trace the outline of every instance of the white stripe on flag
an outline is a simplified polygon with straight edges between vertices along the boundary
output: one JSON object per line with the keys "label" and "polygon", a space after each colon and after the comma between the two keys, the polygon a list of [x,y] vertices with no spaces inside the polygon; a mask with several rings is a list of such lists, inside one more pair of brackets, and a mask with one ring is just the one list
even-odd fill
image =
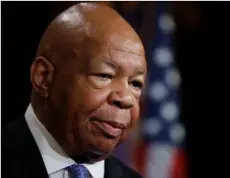
{"label": "white stripe on flag", "polygon": [[173,164],[173,156],[175,153],[175,148],[165,144],[159,144],[155,143],[155,144],[150,145],[147,151],[146,160],[147,161],[146,164],[145,178],[172,178],[171,174],[170,174],[172,170],[171,171]]}

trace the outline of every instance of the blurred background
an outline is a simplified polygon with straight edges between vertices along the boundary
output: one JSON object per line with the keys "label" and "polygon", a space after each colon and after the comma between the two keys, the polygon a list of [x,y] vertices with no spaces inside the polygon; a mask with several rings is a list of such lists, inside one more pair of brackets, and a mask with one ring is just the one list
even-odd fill
{"label": "blurred background", "polygon": [[[229,98],[229,66],[230,55],[229,51],[230,31],[230,2],[119,2],[104,2],[120,13],[133,27],[140,36],[145,46],[149,72],[147,84],[141,104],[142,110],[140,125],[127,142],[123,144],[115,151],[114,155],[147,178],[212,178],[229,177],[229,148],[228,144],[229,136]],[[40,38],[46,27],[54,17],[63,10],[78,2],[1,2],[1,32],[2,43],[1,47],[2,81],[2,127],[24,114],[26,108],[29,102],[31,88],[29,78],[29,69],[34,57]]]}

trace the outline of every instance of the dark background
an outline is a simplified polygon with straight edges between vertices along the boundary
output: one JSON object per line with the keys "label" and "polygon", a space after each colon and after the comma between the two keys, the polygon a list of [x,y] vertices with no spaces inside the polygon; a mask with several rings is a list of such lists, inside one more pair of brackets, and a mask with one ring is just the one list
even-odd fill
{"label": "dark background", "polygon": [[[229,63],[230,57],[230,7],[228,2],[177,2],[172,5],[177,26],[175,35],[176,51],[176,61],[181,72],[183,101],[182,110],[182,119],[185,124],[187,132],[186,143],[186,150],[188,154],[189,174],[189,178],[213,178],[230,177],[229,168],[229,140],[229,132],[230,128],[228,123],[230,110],[229,105],[229,85],[230,67]],[[74,2],[2,2],[1,7],[2,47],[1,51],[2,73],[2,127],[9,122],[14,120],[24,113],[29,101],[31,88],[29,78],[29,69],[35,55],[36,49],[42,34],[46,27],[54,16]],[[121,10],[122,2],[116,2],[114,7]],[[146,7],[148,2],[141,2],[138,7]]]}

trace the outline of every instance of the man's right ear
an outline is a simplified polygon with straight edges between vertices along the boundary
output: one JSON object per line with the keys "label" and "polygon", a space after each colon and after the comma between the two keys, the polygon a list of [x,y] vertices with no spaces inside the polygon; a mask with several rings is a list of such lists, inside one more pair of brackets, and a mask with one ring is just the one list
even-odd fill
{"label": "man's right ear", "polygon": [[46,98],[49,96],[49,86],[50,88],[52,81],[53,83],[54,73],[55,72],[54,69],[55,69],[53,63],[52,63],[47,59],[45,57],[39,56],[40,57],[36,57],[31,66],[30,71],[30,79],[34,90],[42,96]]}

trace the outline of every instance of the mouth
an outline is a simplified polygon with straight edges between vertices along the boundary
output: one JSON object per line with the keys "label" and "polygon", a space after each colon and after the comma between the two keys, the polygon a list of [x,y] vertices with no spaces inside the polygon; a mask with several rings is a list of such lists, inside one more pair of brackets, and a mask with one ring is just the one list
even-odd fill
{"label": "mouth", "polygon": [[98,120],[94,120],[92,121],[95,126],[103,133],[107,136],[111,138],[115,138],[119,136],[122,132],[125,127],[123,124],[121,124],[114,122],[110,122]]}

